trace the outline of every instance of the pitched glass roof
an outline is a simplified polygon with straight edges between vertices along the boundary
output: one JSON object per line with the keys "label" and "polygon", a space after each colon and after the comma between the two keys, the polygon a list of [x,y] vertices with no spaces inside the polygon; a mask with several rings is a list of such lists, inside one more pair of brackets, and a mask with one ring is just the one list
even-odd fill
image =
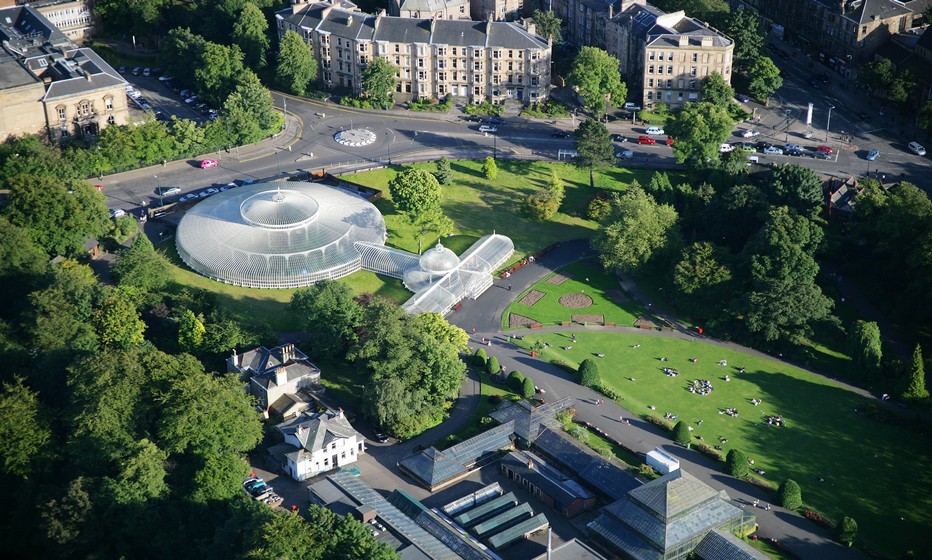
{"label": "pitched glass roof", "polygon": [[501,530],[503,526],[510,524],[515,524],[515,520],[519,520],[533,516],[533,510],[530,505],[524,502],[516,507],[510,508],[489,519],[478,524],[471,529],[478,537],[484,538]]}
{"label": "pitched glass roof", "polygon": [[455,530],[437,514],[430,510],[405,491],[398,489],[388,496],[388,501],[397,507],[404,513],[414,520],[417,524],[452,550],[460,557],[466,560],[488,560],[492,557],[485,551],[483,546],[466,535],[460,533]]}
{"label": "pitched glass roof", "polygon": [[529,534],[549,527],[549,522],[544,514],[539,514],[495,535],[489,539],[489,544],[493,549],[498,550],[505,547]]}
{"label": "pitched glass roof", "polygon": [[455,517],[454,520],[460,525],[467,528],[476,523],[507,508],[513,507],[519,502],[513,493],[509,493],[494,499],[478,506]]}
{"label": "pitched glass roof", "polygon": [[445,514],[449,516],[454,516],[478,505],[482,504],[503,494],[503,490],[497,481],[477,491],[445,505],[442,509]]}
{"label": "pitched glass roof", "polygon": [[768,556],[754,548],[739,538],[726,531],[714,530],[705,536],[693,552],[698,557],[702,560],[769,560]]}
{"label": "pitched glass roof", "polygon": [[491,429],[440,452],[432,447],[403,459],[399,464],[431,488],[438,486],[468,472],[483,456],[511,446],[511,435],[513,431],[513,423],[508,423]]}
{"label": "pitched glass roof", "polygon": [[535,447],[585,484],[608,497],[616,500],[622,498],[630,491],[638,487],[640,483],[623,469],[582,444],[560,429],[547,428],[543,430],[534,443]]}

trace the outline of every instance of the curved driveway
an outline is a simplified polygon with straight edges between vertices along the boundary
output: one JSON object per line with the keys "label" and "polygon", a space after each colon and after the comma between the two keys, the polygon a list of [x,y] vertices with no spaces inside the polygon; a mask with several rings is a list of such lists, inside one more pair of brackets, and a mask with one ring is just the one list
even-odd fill
{"label": "curved driveway", "polygon": [[[574,398],[577,418],[598,427],[633,451],[643,453],[660,446],[678,458],[686,471],[716,489],[726,489],[731,497],[754,512],[760,526],[758,533],[762,538],[776,539],[779,544],[803,560],[855,560],[864,558],[859,552],[836,543],[826,531],[798,515],[775,505],[770,511],[750,505],[756,499],[762,504],[769,503],[772,497],[762,490],[721,472],[721,463],[673,444],[667,433],[639,419],[637,415],[608,399],[600,407],[595,404],[603,395],[575,383],[567,372],[549,363],[530,356],[528,352],[515,346],[501,331],[502,314],[514,296],[521,293],[554,269],[591,254],[587,239],[564,243],[537,260],[514,272],[508,280],[497,279],[492,287],[476,301],[464,301],[461,308],[447,317],[450,321],[471,333],[474,327],[473,341],[492,340],[492,345],[486,348],[488,356],[495,356],[506,369],[519,369],[527,375],[552,399],[570,397]],[[645,336],[666,336],[694,340],[698,338],[684,332],[663,332],[621,327],[611,328],[574,326],[546,328],[534,332],[574,332],[577,337],[585,337],[587,331],[613,331],[634,333]],[[755,350],[705,338],[702,342],[732,347],[748,353],[759,354]],[[628,419],[630,425],[623,423],[620,418]]]}

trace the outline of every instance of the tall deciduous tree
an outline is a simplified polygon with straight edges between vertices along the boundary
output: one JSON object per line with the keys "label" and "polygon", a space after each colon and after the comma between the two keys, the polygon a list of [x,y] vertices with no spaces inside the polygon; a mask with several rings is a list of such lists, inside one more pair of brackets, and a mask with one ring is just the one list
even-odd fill
{"label": "tall deciduous tree", "polygon": [[375,105],[384,108],[389,108],[392,104],[392,93],[395,88],[395,77],[398,69],[385,58],[375,57],[364,69],[361,76],[361,83],[364,97],[368,99]]}
{"label": "tall deciduous tree", "polygon": [[467,350],[469,339],[468,333],[460,327],[451,324],[441,315],[437,313],[423,313],[416,315],[414,319],[417,329],[424,333],[428,334],[439,341],[451,344],[456,351],[463,352]]}
{"label": "tall deciduous tree", "polygon": [[848,337],[848,344],[849,354],[852,358],[860,375],[867,379],[874,378],[879,375],[882,357],[882,348],[881,333],[877,323],[860,320],[856,320],[849,330]]}
{"label": "tall deciduous tree", "polygon": [[752,62],[748,71],[750,75],[751,79],[748,87],[749,93],[759,100],[766,100],[771,94],[782,86],[783,82],[779,69],[768,56],[760,56]]}
{"label": "tall deciduous tree", "polygon": [[742,8],[731,12],[726,21],[725,32],[735,41],[734,56],[736,69],[743,72],[748,71],[755,60],[760,56],[766,34],[763,22],[756,10],[749,8]]}
{"label": "tall deciduous tree", "polygon": [[130,447],[126,455],[119,460],[119,472],[117,476],[104,478],[104,484],[105,490],[113,502],[121,505],[138,504],[143,504],[152,499],[158,498],[166,494],[169,489],[165,479],[167,475],[166,468],[167,452],[161,450],[152,442],[147,439],[142,439]]}
{"label": "tall deciduous tree", "polygon": [[926,399],[930,396],[925,383],[924,361],[921,347],[918,343],[914,349],[909,368],[909,370],[903,380],[901,386],[899,393],[901,399],[911,402],[918,402]]}
{"label": "tall deciduous tree", "polygon": [[95,311],[94,322],[100,341],[107,346],[126,349],[141,344],[144,340],[145,323],[140,319],[139,313],[130,293],[121,289],[116,289],[102,303],[101,307]]}
{"label": "tall deciduous tree", "polygon": [[819,212],[824,201],[822,179],[810,168],[795,164],[784,164],[777,167],[773,173],[772,187],[769,191],[775,205],[784,205],[789,207],[804,216],[813,216]]}
{"label": "tall deciduous tree", "polygon": [[498,168],[497,164],[495,160],[492,156],[488,156],[484,159],[482,170],[484,177],[488,180],[494,180],[497,176],[498,172]]}
{"label": "tall deciduous tree", "polygon": [[671,247],[678,239],[678,232],[676,227],[677,213],[671,206],[659,204],[638,187],[631,187],[621,196],[614,196],[611,201],[609,214],[592,240],[592,246],[599,253],[602,264],[608,269],[619,269],[630,272],[645,264],[658,250]]}
{"label": "tall deciduous tree", "polygon": [[215,106],[221,105],[229,92],[234,87],[244,70],[243,61],[243,54],[237,45],[226,46],[210,42],[204,42],[196,47],[193,53],[187,53],[187,63],[194,66],[193,73],[195,88],[210,102]]}
{"label": "tall deciduous tree", "polygon": [[605,51],[596,47],[584,46],[574,60],[571,71],[568,77],[569,84],[575,87],[589,109],[598,115],[604,113],[609,105],[617,105],[623,103],[627,95],[627,88],[621,77],[619,70],[619,61]]}
{"label": "tall deciduous tree", "polygon": [[828,315],[832,305],[815,281],[819,268],[813,256],[823,237],[822,229],[807,218],[799,216],[785,207],[778,207],[771,210],[767,221],[761,230],[745,246],[745,257],[751,280],[750,286],[738,303],[739,312],[744,314],[747,329],[769,341],[780,339],[793,341],[811,333],[810,324]]}
{"label": "tall deciduous tree", "polygon": [[3,412],[0,416],[0,459],[5,474],[15,477],[29,478],[34,460],[50,441],[51,433],[48,423],[42,413],[38,395],[29,388],[21,377],[15,376],[12,381],[3,383],[0,392],[0,408]]}
{"label": "tall deciduous tree", "polygon": [[164,287],[171,279],[171,274],[167,258],[155,249],[151,242],[145,234],[141,232],[134,240],[130,248],[121,251],[118,259],[111,268],[119,286],[129,286],[146,290],[158,290]]}
{"label": "tall deciduous tree", "polygon": [[577,152],[574,162],[579,168],[589,168],[590,187],[594,188],[594,171],[596,167],[600,167],[614,162],[614,149],[607,129],[603,123],[594,119],[588,119],[580,123],[577,129],[574,140],[574,146]]}
{"label": "tall deciduous tree", "polygon": [[674,120],[667,127],[670,134],[676,138],[672,147],[677,163],[687,162],[691,167],[700,169],[718,167],[720,163],[719,148],[733,129],[734,122],[724,107],[707,102],[688,103],[678,111]]}
{"label": "tall deciduous tree", "polygon": [[532,15],[536,28],[537,34],[546,39],[551,39],[553,44],[561,43],[562,39],[561,26],[562,22],[553,11],[549,11],[545,12],[540,10],[535,10]]}
{"label": "tall deciduous tree", "polygon": [[730,293],[726,288],[732,278],[727,256],[721,253],[725,252],[710,242],[705,241],[695,243],[684,249],[680,260],[674,267],[674,284],[681,295],[680,300],[687,301],[702,313],[710,313],[722,308]]}
{"label": "tall deciduous tree", "polygon": [[735,90],[729,83],[725,81],[721,74],[717,72],[714,72],[703,79],[701,83],[701,100],[726,109],[734,102]]}
{"label": "tall deciduous tree", "polygon": [[290,307],[300,319],[305,329],[312,333],[311,342],[313,351],[327,357],[336,355],[356,341],[355,329],[359,326],[362,315],[362,309],[354,299],[354,293],[346,284],[330,280],[324,280],[312,286],[296,290],[292,297]]}
{"label": "tall deciduous tree", "polygon": [[443,216],[440,204],[442,193],[440,185],[434,175],[423,169],[411,168],[395,176],[389,183],[389,191],[396,206],[405,216],[407,221],[418,229],[418,253],[420,254],[423,233],[433,230],[444,230],[452,227],[452,223]]}
{"label": "tall deciduous tree", "polygon": [[279,51],[275,74],[275,80],[279,87],[288,92],[298,95],[303,95],[307,93],[309,84],[318,77],[318,66],[310,47],[294,30],[286,30],[279,44]]}
{"label": "tall deciduous tree", "polygon": [[30,333],[32,346],[41,352],[45,352],[69,348],[73,350],[88,351],[95,350],[100,342],[92,323],[95,309],[103,298],[103,291],[90,267],[71,261],[66,261],[55,269],[53,282],[46,289],[34,292],[28,296],[33,309],[30,315],[31,323]]}
{"label": "tall deciduous tree", "polygon": [[267,34],[269,26],[264,15],[256,5],[246,1],[233,26],[231,37],[244,53],[246,65],[256,70],[263,68],[266,64],[265,54],[269,47],[270,42]]}
{"label": "tall deciduous tree", "polygon": [[197,317],[193,311],[189,309],[185,309],[182,313],[179,319],[178,330],[178,342],[179,346],[183,351],[190,352],[196,352],[202,346],[206,330],[205,326],[201,320]]}
{"label": "tall deciduous tree", "polygon": [[281,113],[275,109],[273,99],[269,90],[264,87],[253,72],[246,70],[240,74],[237,85],[224,102],[221,113],[222,121],[229,131],[232,140],[241,144],[254,143],[279,131],[284,121]]}

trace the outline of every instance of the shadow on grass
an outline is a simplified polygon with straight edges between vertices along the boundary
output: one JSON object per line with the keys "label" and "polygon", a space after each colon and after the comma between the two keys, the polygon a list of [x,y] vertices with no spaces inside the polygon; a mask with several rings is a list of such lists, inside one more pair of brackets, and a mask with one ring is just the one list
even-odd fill
{"label": "shadow on grass", "polygon": [[476,177],[476,178],[485,179],[485,178],[481,171],[481,168],[474,169],[465,165],[458,160],[451,162],[451,168],[454,172],[459,173],[465,176]]}

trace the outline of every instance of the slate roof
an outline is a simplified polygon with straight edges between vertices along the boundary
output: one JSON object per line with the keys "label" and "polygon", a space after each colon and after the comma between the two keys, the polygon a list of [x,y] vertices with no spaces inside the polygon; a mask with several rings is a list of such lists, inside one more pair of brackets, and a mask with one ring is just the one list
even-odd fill
{"label": "slate roof", "polygon": [[376,17],[358,12],[349,11],[341,9],[334,8],[321,23],[317,26],[317,30],[324,33],[329,33],[341,37],[362,41],[367,41],[372,40],[372,34],[374,30],[374,24]]}
{"label": "slate roof", "polygon": [[445,9],[450,9],[462,6],[470,6],[470,0],[401,0],[399,9],[406,11],[420,11],[433,13]]}
{"label": "slate roof", "polygon": [[431,28],[431,20],[427,19],[421,19],[386,17],[383,17],[378,20],[374,37],[374,41],[381,41],[393,43],[421,43],[426,44],[430,42]]}
{"label": "slate roof", "polygon": [[489,39],[487,45],[491,47],[498,47],[520,49],[535,49],[546,48],[548,44],[542,37],[532,34],[518,24],[511,22],[489,22]]}
{"label": "slate roof", "polygon": [[886,19],[901,16],[912,12],[912,10],[900,3],[889,0],[864,0],[857,10],[847,12],[844,17],[860,25],[873,21],[875,16],[880,19]]}
{"label": "slate roof", "polygon": [[486,30],[488,23],[483,21],[455,20],[437,20],[429,39],[430,44],[480,47],[484,47],[487,43]]}
{"label": "slate roof", "polygon": [[332,442],[338,439],[344,439],[356,436],[361,437],[352,427],[343,414],[333,414],[326,412],[306,414],[276,426],[283,435],[294,435],[300,444],[302,449],[312,453],[325,448]]}
{"label": "slate roof", "polygon": [[769,560],[768,556],[757,550],[742,540],[728,532],[719,530],[713,530],[705,536],[693,552],[697,556],[702,560]]}
{"label": "slate roof", "polygon": [[489,430],[442,451],[432,447],[410,456],[400,461],[399,465],[418,478],[430,488],[434,488],[465,474],[482,458],[512,444],[511,437],[515,425],[510,422]]}
{"label": "slate roof", "polygon": [[576,500],[595,498],[594,494],[581,487],[578,483],[552,468],[539,458],[529,452],[514,451],[502,459],[502,467],[506,466],[547,495],[553,498],[555,502],[565,507],[571,506]]}
{"label": "slate roof", "polygon": [[572,407],[573,402],[571,398],[567,397],[557,401],[537,406],[523,400],[516,403],[511,403],[489,414],[493,419],[502,424],[514,420],[515,424],[515,434],[528,441],[533,442],[538,436],[542,429],[549,427],[554,428],[559,426],[559,422],[554,418],[557,412]]}

